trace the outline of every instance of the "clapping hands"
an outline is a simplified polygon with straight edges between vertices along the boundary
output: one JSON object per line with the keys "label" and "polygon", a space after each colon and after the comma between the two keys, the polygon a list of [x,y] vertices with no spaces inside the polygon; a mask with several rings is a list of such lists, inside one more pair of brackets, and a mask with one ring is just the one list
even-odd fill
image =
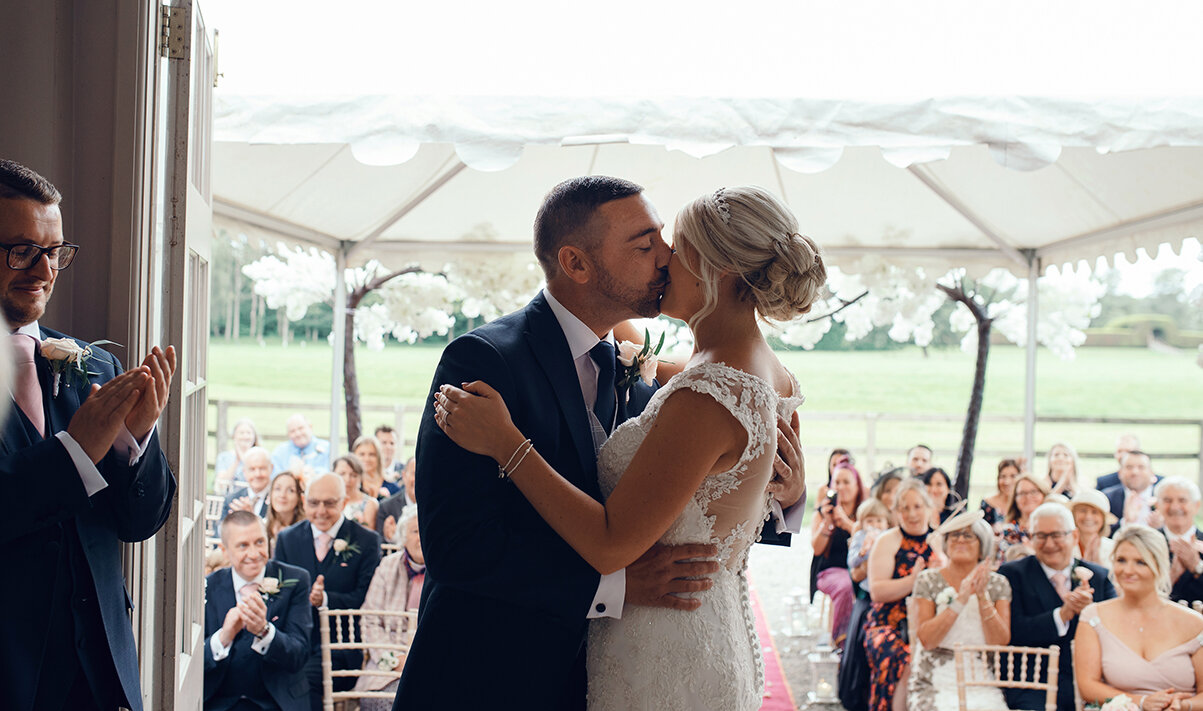
{"label": "clapping hands", "polygon": [[248,588],[236,605],[228,610],[220,633],[220,641],[224,647],[229,647],[239,632],[244,629],[259,638],[267,633],[266,605],[257,591]]}

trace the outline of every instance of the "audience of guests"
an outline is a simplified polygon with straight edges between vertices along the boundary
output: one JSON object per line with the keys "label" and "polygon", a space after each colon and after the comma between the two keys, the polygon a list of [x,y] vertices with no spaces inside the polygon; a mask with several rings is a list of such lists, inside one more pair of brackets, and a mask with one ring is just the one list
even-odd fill
{"label": "audience of guests", "polygon": [[298,413],[290,417],[286,423],[288,440],[277,447],[271,455],[273,473],[277,474],[283,471],[290,470],[309,476],[318,472],[328,471],[330,467],[330,443],[314,436],[312,427],[304,415]]}
{"label": "audience of guests", "polygon": [[340,476],[344,482],[346,490],[346,505],[343,511],[343,516],[370,529],[375,530],[377,514],[379,504],[376,499],[365,494],[362,488],[364,469],[358,457],[348,454],[339,457],[334,461],[333,468],[334,473]]}
{"label": "audience of guests", "polygon": [[910,657],[905,599],[911,594],[918,576],[926,567],[934,552],[927,541],[930,517],[933,507],[922,481],[916,478],[909,478],[900,484],[895,494],[895,514],[900,525],[885,532],[871,548],[869,564],[870,595],[873,602],[865,621],[864,645],[871,674],[869,689],[869,708],[873,711],[891,711],[895,695],[909,671]]}
{"label": "audience of guests", "polygon": [[1117,471],[1097,477],[1096,484],[1096,489],[1103,490],[1120,484],[1119,474],[1118,470],[1125,455],[1130,452],[1140,450],[1140,444],[1138,439],[1135,435],[1129,434],[1123,434],[1117,441],[1114,455],[1116,460]]}
{"label": "audience of guests", "polygon": [[922,479],[926,487],[929,497],[933,503],[931,526],[934,528],[948,519],[958,508],[959,499],[952,490],[951,479],[942,468],[934,467],[923,473]]}
{"label": "audience of guests", "polygon": [[304,490],[303,482],[299,476],[289,471],[279,473],[272,482],[269,500],[270,506],[265,520],[268,537],[269,553],[274,555],[277,537],[280,531],[304,519],[305,515],[303,504]]}
{"label": "audience of guests", "polygon": [[[408,505],[402,512],[396,526],[399,533],[394,542],[402,545],[402,550],[384,558],[375,572],[363,604],[364,610],[414,610],[418,608],[425,572],[424,559],[421,548],[416,505]],[[371,644],[400,644],[411,630],[407,629],[400,618],[369,615],[362,616],[362,634],[364,642]],[[405,655],[389,650],[373,647],[369,651],[364,669],[389,669],[400,672],[405,662]],[[365,676],[357,680],[354,688],[358,691],[395,691],[399,680],[386,676]],[[360,711],[391,711],[393,700],[364,699],[360,701]]]}
{"label": "audience of guests", "polygon": [[1122,594],[1116,599],[1090,604],[1080,612],[1082,623],[1076,629],[1074,666],[1079,691],[1084,702],[1103,703],[1122,694],[1128,696],[1141,711],[1190,710],[1203,707],[1203,694],[1198,694],[1203,667],[1203,616],[1186,607],[1170,603],[1169,554],[1165,538],[1157,531],[1138,523],[1122,527],[1117,535],[1113,563],[1114,578]]}
{"label": "audience of guests", "polygon": [[380,502],[377,513],[375,530],[381,533],[385,540],[392,540],[395,536],[397,521],[402,511],[406,506],[416,504],[414,482],[416,470],[416,457],[410,457],[402,466],[398,484],[400,488],[399,492]]}
{"label": "audience of guests", "polygon": [[266,517],[268,508],[268,497],[272,475],[272,467],[270,455],[265,448],[252,447],[243,456],[243,469],[246,482],[246,486],[228,493],[223,501],[222,519],[232,511],[250,511],[261,518]]}
{"label": "audience of guests", "polygon": [[399,492],[400,488],[395,484],[386,480],[380,468],[383,457],[379,443],[373,436],[365,435],[355,440],[352,446],[352,451],[362,465],[362,488],[365,493],[378,500],[383,500]]}
{"label": "audience of guests", "polygon": [[235,423],[230,436],[231,442],[231,449],[218,453],[215,466],[216,482],[227,487],[234,482],[245,482],[242,465],[243,457],[250,448],[260,446],[258,433],[252,420],[245,418]]}
{"label": "audience of guests", "polygon": [[1078,481],[1079,459],[1076,450],[1069,444],[1065,442],[1057,442],[1050,447],[1047,454],[1048,468],[1048,481],[1051,494],[1060,494],[1071,499],[1079,489]]}
{"label": "audience of guests", "polygon": [[1158,483],[1155,488],[1156,510],[1164,524],[1161,533],[1166,537],[1171,563],[1169,574],[1171,589],[1170,596],[1172,600],[1191,602],[1203,599],[1203,560],[1200,556],[1200,549],[1203,545],[1203,535],[1193,523],[1200,507],[1200,489],[1193,481],[1179,476],[1170,476]]}
{"label": "audience of guests", "polygon": [[207,576],[205,599],[204,704],[206,711],[261,709],[301,711],[309,707],[310,686],[303,671],[309,656],[312,620],[306,593],[310,586],[310,575],[299,567],[268,559],[268,533],[261,519],[248,511],[234,511],[224,518],[220,527],[221,549],[231,563]]}
{"label": "audience of guests", "polygon": [[1006,522],[1006,511],[1013,497],[1015,481],[1021,475],[1021,468],[1017,460],[1008,458],[1000,461],[997,468],[996,487],[996,492],[984,498],[980,507],[986,522],[993,527],[996,533],[1001,532]]}
{"label": "audience of guests", "polygon": [[397,460],[397,434],[394,428],[385,424],[380,424],[373,433],[380,446],[382,463],[380,467],[384,477],[387,481],[395,483],[398,479],[402,468],[402,463]]}
{"label": "audience of guests", "polygon": [[1006,521],[1002,531],[998,536],[999,562],[1005,561],[1010,549],[1018,547],[1026,553],[1030,553],[1029,524],[1029,517],[1036,508],[1043,504],[1048,492],[1046,485],[1035,477],[1026,474],[1018,476],[1015,482],[1012,499],[1007,508]]}
{"label": "audience of guests", "polygon": [[[929,568],[919,573],[914,586],[918,648],[912,650],[912,664],[908,684],[908,709],[940,711],[956,711],[959,707],[953,649],[956,644],[1007,644],[1010,639],[1010,601],[1013,594],[1006,578],[992,571],[994,536],[992,528],[979,511],[959,514],[947,520],[936,532],[933,543],[942,548],[948,563],[939,569]],[[1005,711],[1007,707],[1002,693],[994,687],[975,687],[968,690],[968,701],[972,708],[982,711]]]}
{"label": "audience of guests", "polygon": [[907,457],[907,467],[910,471],[911,475],[915,477],[921,477],[932,465],[933,452],[929,447],[923,444],[918,444],[908,450]]}
{"label": "audience of guests", "polygon": [[1079,491],[1069,503],[1078,533],[1077,556],[1083,560],[1109,568],[1115,542],[1110,538],[1111,526],[1115,520],[1109,510],[1108,501],[1102,493],[1094,489],[1084,489]]}
{"label": "audience of guests", "polygon": [[[1088,604],[1114,598],[1115,593],[1106,568],[1073,558],[1079,541],[1072,513],[1064,505],[1046,502],[1031,512],[1029,520],[1033,555],[1002,565],[998,572],[1007,578],[1013,594],[1011,605],[1011,645],[1045,647],[1056,645],[1060,648],[1057,703],[1058,711],[1074,711],[1073,655],[1071,644],[1077,628],[1079,615]],[[1044,708],[1044,692],[1030,689],[1008,689],[1005,696],[1011,708]],[[1016,490],[1024,484],[1025,477],[1021,477]],[[1042,670],[1041,682],[1048,677]]]}
{"label": "audience of guests", "polygon": [[1152,470],[1150,456],[1142,451],[1136,450],[1124,454],[1119,471],[1120,484],[1103,490],[1110,503],[1110,512],[1120,520],[1115,526],[1138,523],[1158,528],[1162,525],[1154,514],[1153,505],[1154,501],[1153,486],[1156,482]]}
{"label": "audience of guests", "polygon": [[[381,556],[381,540],[379,535],[342,516],[346,497],[345,486],[341,478],[332,472],[323,472],[309,482],[304,500],[307,519],[279,532],[274,559],[304,569],[313,581],[307,595],[312,611],[313,628],[305,671],[310,687],[310,708],[319,711],[322,707],[320,636],[318,626],[318,608],[325,607],[336,609],[352,609],[361,607]],[[354,650],[334,650],[332,654],[333,669],[360,669],[363,655]],[[333,684],[336,692],[353,687],[353,679],[336,677]]]}
{"label": "audience of guests", "polygon": [[814,554],[810,571],[815,580],[815,587],[829,596],[832,602],[831,621],[831,632],[834,645],[842,646],[854,597],[851,580],[848,570],[848,544],[855,522],[856,511],[865,498],[864,488],[858,472],[844,460],[835,469],[828,494],[820,504],[812,526],[812,546]]}

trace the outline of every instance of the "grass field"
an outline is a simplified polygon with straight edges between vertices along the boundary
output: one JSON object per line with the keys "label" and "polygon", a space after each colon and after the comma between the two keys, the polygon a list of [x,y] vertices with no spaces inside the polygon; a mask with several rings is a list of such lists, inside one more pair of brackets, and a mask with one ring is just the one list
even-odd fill
{"label": "grass field", "polygon": [[[818,481],[825,452],[836,445],[852,449],[863,471],[880,468],[887,460],[900,463],[905,449],[919,440],[934,447],[937,464],[953,469],[973,373],[973,355],[955,351],[931,351],[926,357],[919,348],[880,352],[787,352],[780,356],[796,375],[808,399],[801,410],[809,418],[802,424],[812,480]],[[1063,362],[1042,349],[1037,365],[1037,414],[1094,418],[1186,418],[1203,421],[1203,371],[1195,363],[1195,354],[1162,354],[1141,349],[1079,348],[1076,359]],[[306,409],[321,436],[328,432],[331,350],[327,344],[258,345],[214,340],[210,352],[210,399],[272,403],[314,403]],[[1120,432],[1135,431],[1154,457],[1154,468],[1161,474],[1176,473],[1194,477],[1200,472],[1198,460],[1157,459],[1156,453],[1199,453],[1200,427],[1039,423],[1035,434],[1038,451],[1059,440],[1067,440],[1083,453],[1108,453]],[[398,406],[423,404],[441,348],[393,345],[381,351],[356,350],[363,405]],[[995,347],[991,350],[984,405],[984,415],[1022,417],[1024,395],[1024,351],[1015,347]],[[1022,423],[983,422],[972,479],[976,491],[992,485],[997,456],[984,454],[991,451],[1018,454],[1022,451]],[[881,421],[876,424],[876,456],[869,462],[865,419],[835,419],[822,413],[905,415],[951,415],[952,422]],[[242,416],[252,416],[266,437],[280,439],[289,410],[231,407],[230,422]],[[1114,470],[1111,459],[1084,459],[1082,469],[1089,477]],[[365,427],[394,419],[391,412],[365,412]],[[408,439],[416,435],[417,417],[409,414],[402,425]],[[209,426],[215,426],[215,408],[211,408]]]}

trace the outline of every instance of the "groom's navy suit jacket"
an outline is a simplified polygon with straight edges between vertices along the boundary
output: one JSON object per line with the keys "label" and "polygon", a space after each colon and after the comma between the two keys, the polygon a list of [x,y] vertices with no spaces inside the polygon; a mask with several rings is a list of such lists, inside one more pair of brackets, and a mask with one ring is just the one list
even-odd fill
{"label": "groom's navy suit jacket", "polygon": [[[586,619],[600,576],[546,524],[511,482],[498,478],[498,466],[491,458],[466,452],[444,435],[433,420],[433,408],[426,407],[418,435],[416,488],[422,545],[427,567],[418,627],[405,667],[395,708],[442,708],[449,697],[461,708],[515,705],[531,709],[557,708],[565,697],[584,705],[583,674],[576,667],[585,636]],[[524,308],[458,338],[446,347],[432,382],[431,399],[437,386],[476,380],[487,382],[503,396],[515,424],[555,470],[580,489],[600,500],[593,443],[585,404],[567,341],[542,292]],[[629,393],[628,413],[641,412],[654,390],[638,382]]]}
{"label": "groom's navy suit jacket", "polygon": [[[1019,646],[1046,647],[1055,645],[1060,648],[1057,711],[1072,711],[1075,706],[1074,672],[1071,645],[1077,629],[1078,617],[1072,618],[1065,637],[1059,637],[1051,612],[1063,603],[1035,555],[1001,565],[998,572],[1006,577],[1012,589],[1010,645]],[[1117,597],[1107,569],[1092,563],[1074,559],[1075,567],[1085,567],[1093,573],[1089,583],[1094,591],[1093,600],[1097,602]],[[1045,693],[1040,691],[1008,689],[1005,692],[1008,705],[1014,709],[1044,708]],[[1047,676],[1042,674],[1041,682]]]}
{"label": "groom's navy suit jacket", "polygon": [[[18,407],[11,406],[0,430],[0,478],[10,501],[0,539],[4,544],[10,576],[0,588],[0,609],[6,613],[0,640],[0,707],[15,710],[57,708],[76,674],[83,674],[100,704],[142,710],[137,657],[129,614],[132,606],[122,575],[120,542],[143,541],[153,536],[168,518],[176,485],[154,434],[139,461],[131,468],[127,458],[110,451],[96,467],[109,485],[89,498],[78,472],[62,443],[52,435],[65,429],[89,391],[88,387],[64,381],[57,398],[52,395],[52,378],[47,361],[37,354],[35,359],[43,394],[43,403],[49,437],[43,439]],[[92,383],[103,384],[122,371],[114,356],[97,348],[88,366]],[[42,338],[65,336],[43,327]]]}

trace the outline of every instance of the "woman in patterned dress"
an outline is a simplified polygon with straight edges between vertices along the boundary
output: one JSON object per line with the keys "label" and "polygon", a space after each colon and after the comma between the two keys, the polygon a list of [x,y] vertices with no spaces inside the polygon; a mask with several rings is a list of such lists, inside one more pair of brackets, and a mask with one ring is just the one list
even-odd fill
{"label": "woman in patterned dress", "polygon": [[929,530],[928,522],[933,507],[921,479],[910,478],[904,481],[895,492],[895,512],[899,525],[883,534],[874,545],[870,555],[869,568],[870,593],[873,603],[865,622],[865,648],[871,670],[869,711],[890,711],[900,684],[905,678],[909,669],[910,657],[905,600],[911,593],[918,576],[926,567],[934,552],[926,540]]}
{"label": "woman in patterned dress", "polygon": [[[998,563],[1006,562],[1030,553],[1029,516],[1045,499],[1049,493],[1048,487],[1041,480],[1026,474],[1015,479],[1012,498],[1007,510],[1006,523],[997,538],[998,548]],[[1018,549],[1009,554],[1012,549]]]}
{"label": "woman in patterned dress", "polygon": [[1022,471],[1019,463],[1014,459],[1004,459],[999,462],[996,483],[997,492],[983,499],[980,507],[986,523],[992,526],[996,534],[1000,533],[1006,522],[1005,512],[1013,496],[1015,481]]}

